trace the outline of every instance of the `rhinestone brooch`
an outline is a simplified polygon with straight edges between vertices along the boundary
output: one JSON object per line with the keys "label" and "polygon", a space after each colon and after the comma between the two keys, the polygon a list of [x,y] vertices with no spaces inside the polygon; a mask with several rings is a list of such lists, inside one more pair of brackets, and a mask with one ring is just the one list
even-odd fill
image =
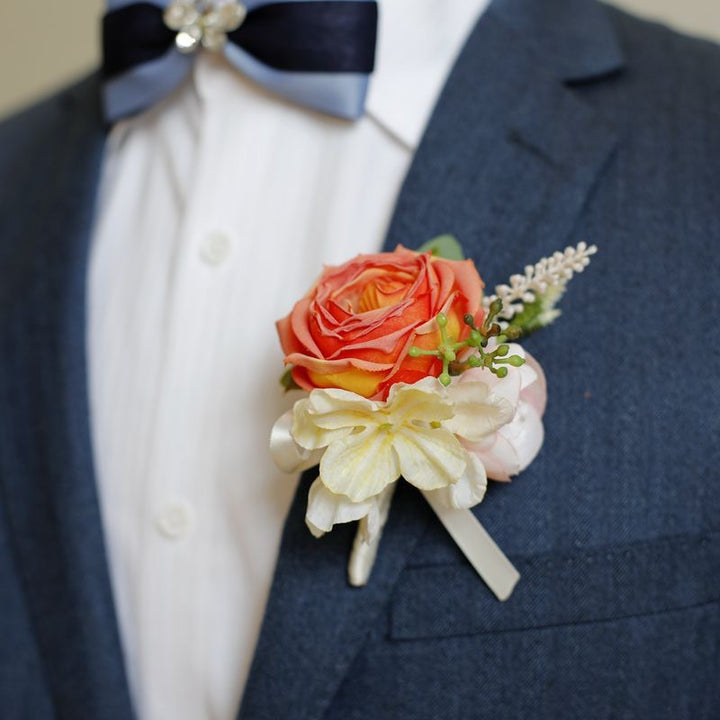
{"label": "rhinestone brooch", "polygon": [[194,53],[200,46],[214,52],[221,50],[227,40],[227,34],[237,29],[245,19],[247,11],[243,5],[235,0],[219,3],[211,3],[200,0],[173,0],[166,9],[163,16],[165,25],[170,29],[177,32],[175,39],[176,48],[183,54]]}

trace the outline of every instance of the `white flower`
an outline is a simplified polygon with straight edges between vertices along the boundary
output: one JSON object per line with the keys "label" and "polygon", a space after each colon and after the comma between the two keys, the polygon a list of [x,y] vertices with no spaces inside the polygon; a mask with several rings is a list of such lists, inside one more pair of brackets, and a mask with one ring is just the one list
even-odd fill
{"label": "white flower", "polygon": [[314,389],[308,398],[297,402],[293,410],[292,439],[304,452],[324,452],[320,461],[320,473],[309,493],[306,521],[313,534],[318,536],[332,529],[334,524],[362,520],[361,527],[366,540],[371,542],[381,530],[384,499],[400,476],[424,492],[433,493],[449,508],[470,508],[484,498],[487,476],[479,456],[468,451],[459,440],[481,442],[513,419],[520,390],[520,380],[496,383],[483,376],[445,387],[435,378],[426,378],[412,385],[400,383],[392,387],[387,402],[373,401],[348,391],[337,389]]}
{"label": "white flower", "polygon": [[412,385],[400,383],[393,386],[386,402],[371,401],[354,393],[338,389],[314,389],[306,400],[299,401],[295,407],[292,435],[298,445],[309,451],[327,447],[320,463],[320,480],[331,493],[345,496],[354,503],[362,503],[376,496],[401,476],[421,490],[435,490],[457,482],[467,469],[467,453],[451,430],[442,426],[442,421],[453,418],[453,406],[441,385],[435,378],[426,378]]}
{"label": "white flower", "polygon": [[289,472],[320,462],[319,475],[309,491],[306,522],[315,537],[330,531],[335,524],[359,520],[362,541],[374,543],[382,530],[394,485],[401,476],[447,508],[467,509],[483,501],[488,477],[505,481],[529,464],[539,450],[543,436],[541,418],[546,397],[544,377],[538,363],[518,345],[509,346],[512,353],[526,358],[527,363],[501,379],[486,369],[469,369],[445,388],[436,378],[426,378],[412,385],[400,383],[393,386],[386,402],[374,401],[343,389],[315,389],[275,423],[270,447],[277,464]]}
{"label": "white flower", "polygon": [[482,438],[473,437],[462,427],[457,427],[457,433],[464,447],[481,461],[489,478],[506,482],[526,468],[539,452],[544,439],[544,430],[542,420],[547,397],[545,376],[538,362],[519,345],[510,344],[510,353],[524,357],[526,362],[519,369],[509,373],[501,380],[485,369],[470,369],[458,378],[456,386],[461,393],[464,384],[480,381],[488,384],[490,395],[501,394],[514,408],[512,417],[508,422]]}
{"label": "white flower", "polygon": [[467,452],[467,466],[466,471],[457,482],[446,487],[425,492],[425,494],[437,497],[443,506],[450,509],[468,509],[478,504],[483,500],[487,485],[487,475],[484,465],[475,454]]}
{"label": "white flower", "polygon": [[520,380],[518,372],[511,372],[502,380],[485,368],[465,372],[455,378],[453,383],[446,389],[446,396],[453,404],[453,417],[443,422],[443,426],[458,436],[472,442],[482,440],[512,420],[517,406],[520,388]]}
{"label": "white flower", "polygon": [[344,496],[335,494],[326,488],[318,477],[311,486],[308,497],[308,502],[306,514],[306,524],[315,537],[320,537],[331,530],[335,524],[351,522],[357,520],[361,521],[359,528],[363,542],[370,544],[378,538],[387,515],[387,507],[394,485],[390,485],[378,495],[363,502],[353,502]]}

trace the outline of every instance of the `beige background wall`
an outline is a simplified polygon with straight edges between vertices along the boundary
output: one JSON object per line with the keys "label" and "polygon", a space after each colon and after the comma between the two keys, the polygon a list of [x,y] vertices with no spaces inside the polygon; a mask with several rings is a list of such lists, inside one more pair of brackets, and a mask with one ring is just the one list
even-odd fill
{"label": "beige background wall", "polygon": [[[98,20],[103,6],[102,0],[0,0],[0,18],[4,33],[3,41],[0,45],[0,116],[19,107],[95,65],[99,54]],[[688,32],[720,40],[720,0],[610,0],[642,16],[655,18]]]}

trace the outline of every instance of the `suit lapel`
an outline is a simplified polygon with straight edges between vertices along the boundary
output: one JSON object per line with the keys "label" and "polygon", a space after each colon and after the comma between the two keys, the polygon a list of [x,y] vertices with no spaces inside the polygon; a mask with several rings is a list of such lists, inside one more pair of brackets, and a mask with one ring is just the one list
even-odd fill
{"label": "suit lapel", "polygon": [[[618,139],[613,129],[566,86],[572,82],[588,82],[618,70],[623,60],[601,7],[583,2],[536,3],[532,0],[496,0],[479,22],[454,67],[406,178],[384,246],[390,250],[398,243],[413,247],[438,234],[455,233],[487,281],[504,282],[509,274],[562,246],[573,230],[596,177],[610,157]],[[318,720],[325,714],[338,687],[390,597],[393,586],[429,521],[429,513],[420,495],[403,485],[396,495],[370,582],[361,590],[347,586],[346,568],[354,527],[340,527],[318,542],[305,529],[303,518],[311,473],[304,478],[290,513],[263,626],[238,720],[282,718]]]}
{"label": "suit lapel", "polygon": [[[7,150],[17,161],[8,163],[15,192],[3,191],[3,240],[12,251],[2,279],[3,300],[0,321],[0,397],[2,401],[0,473],[11,543],[58,717],[132,718],[132,714],[108,575],[91,452],[86,379],[85,334],[87,257],[95,194],[105,138],[97,106],[98,90],[94,77],[15,121],[18,146]],[[31,126],[26,136],[21,122]],[[34,144],[22,147],[28,137]]]}
{"label": "suit lapel", "polygon": [[[588,5],[593,14],[578,20],[574,16],[583,2],[532,3],[527,0],[496,0],[479,22],[446,85],[404,185],[388,235],[387,248],[399,243],[410,247],[436,235],[449,232],[457,236],[468,255],[476,259],[481,276],[494,283],[506,281],[509,273],[521,270],[529,262],[560,248],[571,232],[594,181],[617,143],[616,132],[596,111],[577,98],[567,83],[600,77],[618,68],[620,61],[614,37],[595,4]],[[586,45],[600,56],[589,54],[574,34],[577,25],[596,38]],[[546,12],[549,6],[567,5],[568,14],[532,16],[538,5]],[[589,77],[575,75],[567,65],[566,54],[574,54],[576,63]]]}

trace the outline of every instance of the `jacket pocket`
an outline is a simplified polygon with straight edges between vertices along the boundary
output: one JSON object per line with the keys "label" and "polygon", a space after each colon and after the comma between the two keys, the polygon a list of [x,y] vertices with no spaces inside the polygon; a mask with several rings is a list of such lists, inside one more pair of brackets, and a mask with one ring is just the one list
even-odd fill
{"label": "jacket pocket", "polygon": [[511,597],[504,603],[498,602],[469,565],[447,565],[405,569],[398,583],[390,612],[390,639],[405,640],[503,632],[633,617],[704,605],[720,600],[720,533],[710,533],[698,536],[681,536],[562,555],[547,555],[512,559],[521,574],[521,579]]}

